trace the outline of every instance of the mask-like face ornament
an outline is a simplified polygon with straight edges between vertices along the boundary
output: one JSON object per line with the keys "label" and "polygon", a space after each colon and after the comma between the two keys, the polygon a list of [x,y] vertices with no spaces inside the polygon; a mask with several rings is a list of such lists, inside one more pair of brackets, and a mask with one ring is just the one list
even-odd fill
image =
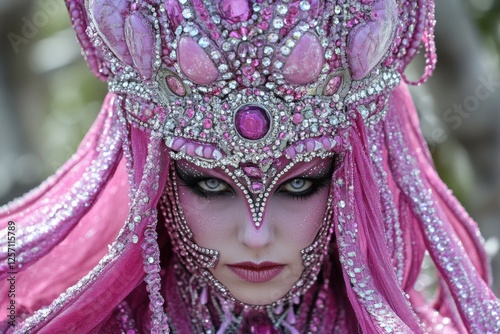
{"label": "mask-like face ornament", "polygon": [[[269,195],[281,177],[297,164],[317,158],[328,159],[349,147],[347,133],[353,121],[376,122],[384,116],[389,93],[400,81],[399,69],[402,60],[392,50],[400,50],[402,43],[397,37],[398,29],[398,3],[394,0],[348,0],[339,5],[336,1],[301,0],[261,1],[237,0],[204,1],[168,0],[160,1],[88,0],[86,5],[90,22],[86,33],[101,56],[100,75],[107,76],[110,90],[120,96],[118,109],[125,110],[124,118],[133,126],[151,132],[151,136],[163,136],[174,161],[184,160],[202,168],[222,170],[245,196],[255,229],[261,228]],[[185,263],[190,270],[202,274],[217,263],[217,251],[197,246],[179,208],[178,198],[165,199],[177,215],[171,219],[176,228],[169,229],[174,240],[190,240],[175,245],[180,253],[196,256],[196,263]],[[329,223],[331,212],[327,211],[316,242],[304,251],[305,282],[292,289],[289,296],[295,295],[316,278],[319,265],[314,266],[316,271],[307,271],[309,254],[324,254],[331,232]],[[316,264],[322,261],[322,255],[313,259]],[[170,193],[179,193],[173,187]]]}
{"label": "mask-like face ornament", "polygon": [[[261,226],[255,227],[247,201],[248,192],[239,188],[233,180],[222,169],[203,169],[182,159],[172,169],[172,177],[164,197],[164,212],[174,248],[187,268],[215,290],[224,298],[253,305],[264,305],[301,295],[310,288],[318,274],[331,236],[332,226],[330,183],[333,165],[332,159],[316,159],[308,163],[288,164],[281,170],[274,185],[269,185],[268,205],[264,213]],[[256,271],[243,268],[267,262],[267,267]]]}

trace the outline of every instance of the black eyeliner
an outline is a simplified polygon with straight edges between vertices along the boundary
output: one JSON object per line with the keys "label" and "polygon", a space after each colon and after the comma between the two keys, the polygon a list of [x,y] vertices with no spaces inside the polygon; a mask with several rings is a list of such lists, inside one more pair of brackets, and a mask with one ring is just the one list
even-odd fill
{"label": "black eyeliner", "polygon": [[[226,183],[226,182],[215,177],[205,176],[195,176],[186,172],[182,171],[176,166],[175,169],[177,174],[179,178],[182,182],[181,186],[187,187],[191,191],[196,195],[203,198],[207,199],[211,199],[219,197],[224,197],[229,195],[233,195],[234,193],[230,185]],[[207,191],[200,187],[199,183],[211,179],[215,179],[224,184],[225,184],[228,189],[224,191]]]}
{"label": "black eyeliner", "polygon": [[[319,191],[327,186],[331,183],[331,177],[329,173],[320,176],[309,178],[303,177],[299,177],[293,178],[282,184],[277,190],[277,195],[282,196],[286,196],[294,199],[301,200],[305,200],[313,196],[319,192]],[[294,193],[295,192],[281,191],[283,186],[296,179],[301,179],[307,181],[312,182],[312,184],[309,188],[302,192]]]}

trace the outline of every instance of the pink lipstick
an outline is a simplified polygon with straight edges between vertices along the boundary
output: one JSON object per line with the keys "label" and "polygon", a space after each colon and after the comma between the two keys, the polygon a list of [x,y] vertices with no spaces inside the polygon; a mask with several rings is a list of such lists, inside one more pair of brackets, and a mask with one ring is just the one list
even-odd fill
{"label": "pink lipstick", "polygon": [[264,283],[270,281],[281,273],[285,265],[271,262],[263,262],[258,264],[251,262],[243,262],[230,265],[228,265],[231,270],[237,275],[241,278],[249,282],[254,283]]}

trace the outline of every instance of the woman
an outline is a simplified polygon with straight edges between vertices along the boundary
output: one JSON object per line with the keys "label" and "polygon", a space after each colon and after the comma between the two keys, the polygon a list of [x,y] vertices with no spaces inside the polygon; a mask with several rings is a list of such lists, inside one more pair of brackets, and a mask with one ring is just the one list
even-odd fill
{"label": "woman", "polygon": [[[6,206],[0,213],[6,230],[1,244],[16,251],[1,255],[2,292],[15,287],[15,298],[0,302],[2,315],[10,316],[13,304],[15,323],[3,322],[5,331],[31,332],[280,333],[492,333],[500,331],[499,303],[489,288],[488,266],[478,229],[436,175],[418,127],[415,111],[401,75],[423,41],[428,61],[422,83],[436,65],[432,36],[434,22],[432,0],[267,1],[223,0],[217,2],[174,0],[157,1],[67,0],[69,13],[89,66],[98,77],[108,82],[110,90],[98,119],[73,158],[55,176],[24,197]],[[431,304],[414,287],[426,251],[437,268],[439,290]],[[8,227],[14,225],[15,245],[7,245]]]}

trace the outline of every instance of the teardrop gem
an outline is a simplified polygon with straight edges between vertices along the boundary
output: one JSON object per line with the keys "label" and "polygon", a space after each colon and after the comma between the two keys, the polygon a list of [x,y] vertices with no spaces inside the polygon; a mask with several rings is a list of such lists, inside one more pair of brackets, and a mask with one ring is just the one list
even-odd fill
{"label": "teardrop gem", "polygon": [[347,42],[347,51],[349,66],[354,80],[360,80],[367,76],[383,59],[386,55],[392,43],[394,34],[397,27],[397,6],[394,0],[379,0],[373,4],[372,18],[375,20],[359,25],[353,28],[349,34]]}
{"label": "teardrop gem", "polygon": [[324,52],[320,42],[316,36],[310,33],[306,33],[301,38],[297,45],[293,49],[283,68],[283,76],[290,84],[299,85],[309,83],[315,81],[321,72],[324,62]]}
{"label": "teardrop gem", "polygon": [[125,24],[125,31],[126,41],[134,64],[140,74],[147,78],[152,78],[155,47],[154,38],[154,32],[152,27],[148,20],[141,13],[135,13],[127,17]]}
{"label": "teardrop gem", "polygon": [[178,62],[182,71],[189,79],[198,84],[205,85],[213,82],[219,77],[219,72],[211,59],[198,43],[190,37],[184,37],[179,41],[178,52]]}
{"label": "teardrop gem", "polygon": [[339,90],[341,86],[342,82],[342,76],[334,76],[329,79],[329,80],[324,89],[323,95],[327,96],[331,96],[337,93]]}
{"label": "teardrop gem", "polygon": [[125,40],[125,33],[124,29],[125,23],[125,13],[128,13],[128,8],[129,2],[125,1],[105,0],[90,0],[89,9],[95,25],[101,36],[104,42],[115,55],[121,60],[128,65],[134,65]]}

